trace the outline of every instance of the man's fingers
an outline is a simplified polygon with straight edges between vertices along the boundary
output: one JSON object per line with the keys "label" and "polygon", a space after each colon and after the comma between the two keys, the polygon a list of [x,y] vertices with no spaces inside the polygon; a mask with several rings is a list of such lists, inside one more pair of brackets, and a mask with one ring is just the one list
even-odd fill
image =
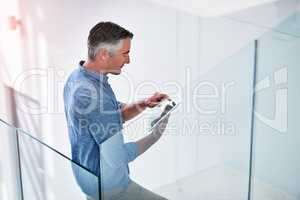
{"label": "man's fingers", "polygon": [[156,92],[153,96],[154,100],[159,101],[161,101],[169,97],[167,96],[169,95],[162,93],[160,93]]}
{"label": "man's fingers", "polygon": [[168,95],[161,93],[158,95],[158,97],[160,101],[168,98]]}
{"label": "man's fingers", "polygon": [[168,95],[163,93],[155,92],[154,94],[145,101],[146,106],[152,108],[160,104],[163,100],[168,99]]}

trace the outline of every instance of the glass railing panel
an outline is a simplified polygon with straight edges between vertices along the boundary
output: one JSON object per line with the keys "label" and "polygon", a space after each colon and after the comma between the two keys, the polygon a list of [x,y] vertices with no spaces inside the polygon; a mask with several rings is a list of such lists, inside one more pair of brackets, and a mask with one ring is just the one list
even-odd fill
{"label": "glass railing panel", "polygon": [[[254,42],[249,44],[219,64],[211,68],[209,72],[195,78],[187,80],[188,85],[179,86],[191,91],[183,91],[190,96],[174,96],[174,100],[182,103],[170,117],[168,127],[160,140],[149,151],[137,158],[131,166],[131,176],[134,181],[169,199],[247,199],[249,178],[250,140],[251,116],[252,103],[251,99],[253,80],[254,54]],[[144,137],[148,130],[152,112],[147,110],[141,117],[127,124],[124,131],[132,140]],[[187,69],[186,73],[192,73],[194,69]],[[186,77],[196,76],[191,74]],[[169,94],[175,91],[169,90]]]}
{"label": "glass railing panel", "polygon": [[289,35],[279,33],[275,31],[269,31],[258,40],[258,55],[255,111],[254,136],[253,169],[253,179],[252,198],[258,200],[272,200],[276,199],[285,200],[295,200],[300,198],[300,188],[299,190],[300,174],[299,172],[300,166],[299,152],[300,148],[300,137],[298,129],[298,117],[300,109],[299,104],[300,99],[299,90],[299,79],[300,71],[299,67],[300,61],[299,53],[300,47],[300,38]]}
{"label": "glass railing panel", "polygon": [[8,124],[1,120],[0,121],[0,139],[1,137],[0,144],[0,200],[22,200],[21,178],[20,180],[19,166],[18,151],[17,144],[16,129]]}
{"label": "glass railing panel", "polygon": [[[178,113],[175,120],[177,125],[176,134],[177,139],[176,150],[176,180],[175,182],[162,187],[162,191],[168,191],[173,199],[178,199],[178,196],[196,199],[221,199],[225,197],[229,199],[245,199],[247,196],[249,161],[250,128],[251,106],[251,96],[253,73],[254,44],[252,43],[233,55],[227,58],[221,63],[213,67],[206,73],[191,82],[191,86],[192,92],[190,98],[184,104],[186,108],[181,114]],[[191,110],[186,109],[189,104]],[[236,187],[229,187],[233,185]]]}
{"label": "glass railing panel", "polygon": [[78,165],[59,152],[36,139],[29,134],[22,131],[23,130],[18,130],[20,149],[20,154],[24,199],[37,200],[43,199],[48,200],[57,199],[85,199],[89,196],[89,199],[97,200],[100,199],[100,179],[88,170]]}

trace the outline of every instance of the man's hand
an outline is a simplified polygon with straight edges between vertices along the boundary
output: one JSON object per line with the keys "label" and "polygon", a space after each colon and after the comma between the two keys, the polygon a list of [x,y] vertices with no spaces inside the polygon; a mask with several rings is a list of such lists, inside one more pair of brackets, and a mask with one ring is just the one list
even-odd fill
{"label": "man's hand", "polygon": [[162,100],[166,99],[169,97],[165,94],[156,92],[155,94],[154,94],[150,97],[144,100],[141,100],[135,103],[126,105],[122,107],[121,111],[122,113],[123,120],[126,121],[131,119],[138,115],[140,113],[147,108],[147,107],[152,108],[159,104]]}
{"label": "man's hand", "polygon": [[161,93],[157,92],[155,93],[150,97],[144,101],[145,108],[146,107],[152,108],[158,105],[159,103],[160,105],[160,102],[168,98],[168,95]]}

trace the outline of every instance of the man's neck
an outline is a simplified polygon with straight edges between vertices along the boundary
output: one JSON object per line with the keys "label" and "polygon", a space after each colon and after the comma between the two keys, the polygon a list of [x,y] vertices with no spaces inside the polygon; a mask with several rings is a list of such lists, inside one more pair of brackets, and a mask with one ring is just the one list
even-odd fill
{"label": "man's neck", "polygon": [[89,70],[99,73],[107,75],[107,72],[106,74],[105,70],[100,69],[102,68],[100,64],[92,61],[87,61],[85,62],[84,62],[83,66],[88,70]]}

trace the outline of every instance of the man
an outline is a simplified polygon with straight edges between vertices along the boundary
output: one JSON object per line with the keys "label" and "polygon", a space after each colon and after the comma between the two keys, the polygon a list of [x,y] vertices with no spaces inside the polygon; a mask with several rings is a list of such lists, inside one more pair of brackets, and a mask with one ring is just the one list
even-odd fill
{"label": "man", "polygon": [[[167,98],[167,94],[157,93],[148,98],[129,105],[121,103],[117,101],[113,91],[108,82],[108,74],[112,74],[116,75],[120,74],[124,65],[130,63],[129,53],[133,34],[120,26],[111,22],[100,22],[90,30],[88,38],[88,60],[79,62],[79,68],[75,70],[69,77],[64,89],[64,95],[65,111],[67,120],[72,153],[72,158],[75,163],[86,168],[93,174],[101,178],[102,199],[166,199],[144,188],[133,181],[129,177],[128,163],[132,161],[151,147],[154,143],[158,141],[165,129],[169,117],[167,117],[155,128],[151,134],[135,142],[124,143],[122,132],[122,123],[135,117],[148,107],[149,108],[155,107],[163,100]],[[98,183],[87,177],[87,173],[82,173],[78,166],[73,165],[74,174],[78,183],[90,199],[97,199]]]}

